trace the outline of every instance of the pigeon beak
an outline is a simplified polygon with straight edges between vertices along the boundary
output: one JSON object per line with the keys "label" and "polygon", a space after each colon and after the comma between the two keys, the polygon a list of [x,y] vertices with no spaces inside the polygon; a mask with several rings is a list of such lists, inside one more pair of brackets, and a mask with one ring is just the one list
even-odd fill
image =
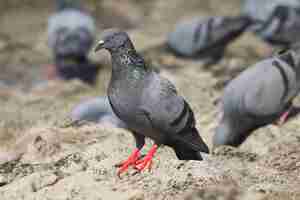
{"label": "pigeon beak", "polygon": [[96,52],[104,48],[103,47],[103,46],[105,42],[102,40],[100,40],[97,44],[94,50],[94,52]]}

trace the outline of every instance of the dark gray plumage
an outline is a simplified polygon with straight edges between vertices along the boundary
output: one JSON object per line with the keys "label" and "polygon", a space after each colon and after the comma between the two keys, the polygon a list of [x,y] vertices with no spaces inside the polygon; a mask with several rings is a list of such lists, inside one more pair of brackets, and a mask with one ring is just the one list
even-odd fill
{"label": "dark gray plumage", "polygon": [[209,58],[217,61],[223,57],[224,51],[227,45],[243,33],[252,23],[251,19],[249,17],[239,16],[234,17],[212,17],[204,19],[198,18],[187,21],[182,22],[176,25],[175,30],[169,34],[167,44],[170,49],[176,54],[180,56],[186,57],[199,58]]}
{"label": "dark gray plumage", "polygon": [[73,108],[70,114],[71,119],[74,121],[88,121],[98,123],[108,123],[116,127],[123,128],[127,129],[127,127],[124,122],[121,121],[113,112],[109,103],[108,97],[104,96],[102,97],[98,97],[91,99],[85,101],[81,103]]}
{"label": "dark gray plumage", "polygon": [[95,51],[103,48],[107,50],[111,53],[112,61],[112,76],[109,84],[108,93],[109,101],[115,114],[123,121],[127,124],[135,137],[138,150],[142,148],[144,144],[144,138],[148,137],[154,140],[157,145],[164,144],[173,148],[178,158],[184,160],[202,160],[200,152],[209,153],[208,148],[200,136],[195,126],[195,121],[193,113],[186,101],[182,97],[178,95],[173,84],[166,79],[161,77],[144,63],[144,59],[136,51],[128,35],[124,32],[115,29],[111,29],[105,31],[101,40],[95,50]]}
{"label": "dark gray plumage", "polygon": [[81,57],[68,57],[62,56],[64,57],[57,56],[55,62],[55,73],[56,71],[58,77],[64,80],[67,80],[78,79],[90,85],[94,85],[95,84],[97,80],[97,76],[100,69],[100,65],[99,63],[95,63],[90,60],[85,56]]}
{"label": "dark gray plumage", "polygon": [[80,0],[55,0],[56,5],[56,9],[59,11],[61,11],[65,9],[70,9],[70,8],[79,10],[81,9]]}
{"label": "dark gray plumage", "polygon": [[252,132],[258,128],[274,122],[290,109],[292,105],[292,101],[298,94],[300,87],[300,50],[299,46],[295,46],[291,50],[283,52],[273,57],[264,60],[256,64],[243,72],[229,83],[226,87],[220,103],[220,111],[221,117],[213,139],[214,146],[223,145],[239,146]]}

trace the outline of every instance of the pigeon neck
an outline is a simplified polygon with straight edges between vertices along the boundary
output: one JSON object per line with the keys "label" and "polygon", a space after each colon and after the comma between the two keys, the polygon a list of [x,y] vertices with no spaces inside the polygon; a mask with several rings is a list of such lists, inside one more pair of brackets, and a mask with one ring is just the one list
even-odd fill
{"label": "pigeon neck", "polygon": [[112,75],[115,76],[121,76],[127,75],[125,76],[130,76],[134,74],[135,78],[142,78],[146,73],[147,69],[143,58],[133,49],[122,49],[111,53],[112,57]]}
{"label": "pigeon neck", "polygon": [[56,56],[55,59],[56,65],[76,65],[78,64],[87,63],[88,61],[87,57],[83,56],[79,57],[71,56]]}

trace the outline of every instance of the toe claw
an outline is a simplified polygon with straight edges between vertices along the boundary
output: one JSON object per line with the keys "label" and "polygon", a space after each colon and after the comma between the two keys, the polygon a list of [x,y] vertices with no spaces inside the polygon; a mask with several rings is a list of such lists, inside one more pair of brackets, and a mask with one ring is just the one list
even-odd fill
{"label": "toe claw", "polygon": [[114,166],[114,167],[119,168],[121,167],[123,162],[119,163],[116,163]]}
{"label": "toe claw", "polygon": [[136,169],[141,172],[143,170],[148,166],[148,162],[150,161],[145,161],[135,166]]}
{"label": "toe claw", "polygon": [[140,172],[141,171],[137,170],[133,172],[132,175],[133,176],[138,175],[136,174],[140,174]]}

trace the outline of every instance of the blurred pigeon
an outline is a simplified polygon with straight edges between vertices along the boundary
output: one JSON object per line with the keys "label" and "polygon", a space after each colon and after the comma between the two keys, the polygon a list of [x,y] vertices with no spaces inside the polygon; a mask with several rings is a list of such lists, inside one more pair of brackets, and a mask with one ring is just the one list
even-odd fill
{"label": "blurred pigeon", "polygon": [[[195,121],[193,113],[190,107],[183,97],[178,95],[173,84],[166,79],[161,77],[149,67],[145,65],[144,59],[136,51],[127,33],[114,29],[104,31],[102,39],[94,50],[106,49],[111,53],[112,61],[112,75],[108,89],[108,98],[114,112],[121,120],[125,122],[135,137],[137,149],[133,153],[126,161],[122,162],[118,175],[127,170],[132,164],[139,172],[146,167],[151,167],[152,159],[158,147],[162,144],[168,145],[173,148],[178,158],[182,160],[202,160],[200,152],[209,153],[208,148],[200,136],[195,126]],[[153,139],[155,143],[146,156],[138,160],[140,156],[140,151],[144,145],[146,136]]]}
{"label": "blurred pigeon", "polygon": [[55,60],[56,70],[59,77],[68,80],[74,78],[78,78],[88,83],[93,84],[95,81],[97,73],[99,69],[98,66],[88,60],[87,55],[93,44],[95,36],[95,26],[93,18],[81,9],[78,1],[74,0],[56,0],[57,8],[57,12],[49,18],[48,25],[48,43],[53,53]]}
{"label": "blurred pigeon", "polygon": [[72,0],[56,0],[58,9],[56,13],[49,18],[48,25],[48,41],[49,47],[53,50],[55,55],[66,56],[70,55],[73,56],[86,56],[92,46],[94,40],[95,34],[95,24],[93,18],[85,12],[81,10],[79,4],[78,6],[78,1]]}
{"label": "blurred pigeon", "polygon": [[262,21],[266,22],[271,15],[274,10],[277,6],[286,6],[294,8],[300,8],[300,1],[298,0],[243,0],[242,5],[242,14],[245,15],[249,16],[253,19],[257,20],[258,21]]}
{"label": "blurred pigeon", "polygon": [[251,17],[254,22],[250,29],[254,31],[259,36],[271,44],[280,46],[287,47],[293,43],[298,41],[299,23],[299,19],[300,1],[298,0],[244,0],[242,8],[242,14]]}
{"label": "blurred pigeon", "polygon": [[74,107],[71,112],[70,116],[73,122],[74,121],[88,121],[98,123],[108,123],[116,127],[123,128],[127,128],[124,122],[121,121],[113,112],[109,103],[108,97],[104,96],[103,97],[99,97],[87,100]]}
{"label": "blurred pigeon", "polygon": [[220,121],[217,127],[213,140],[214,146],[223,145],[239,146],[251,133],[251,132],[263,126],[276,122],[279,118],[282,124],[286,119],[292,108],[293,110],[292,101],[297,95],[300,89],[300,45],[296,45],[290,50],[281,52],[273,57],[264,60],[256,64],[252,67],[243,72],[226,86],[223,96],[220,102]]}
{"label": "blurred pigeon", "polygon": [[271,15],[265,23],[263,23],[261,27],[256,30],[256,33],[266,41],[274,45],[279,45],[285,47],[283,48],[287,48],[294,43],[300,40],[300,6],[298,9],[293,7],[285,6],[280,5],[275,8]]}
{"label": "blurred pigeon", "polygon": [[205,19],[197,18],[187,21],[182,22],[176,25],[175,30],[169,34],[167,44],[170,49],[176,54],[180,56],[186,57],[199,58],[207,58],[213,60],[215,63],[223,57],[224,51],[227,45],[243,33],[252,23],[249,17],[239,16],[235,17],[211,17]]}

